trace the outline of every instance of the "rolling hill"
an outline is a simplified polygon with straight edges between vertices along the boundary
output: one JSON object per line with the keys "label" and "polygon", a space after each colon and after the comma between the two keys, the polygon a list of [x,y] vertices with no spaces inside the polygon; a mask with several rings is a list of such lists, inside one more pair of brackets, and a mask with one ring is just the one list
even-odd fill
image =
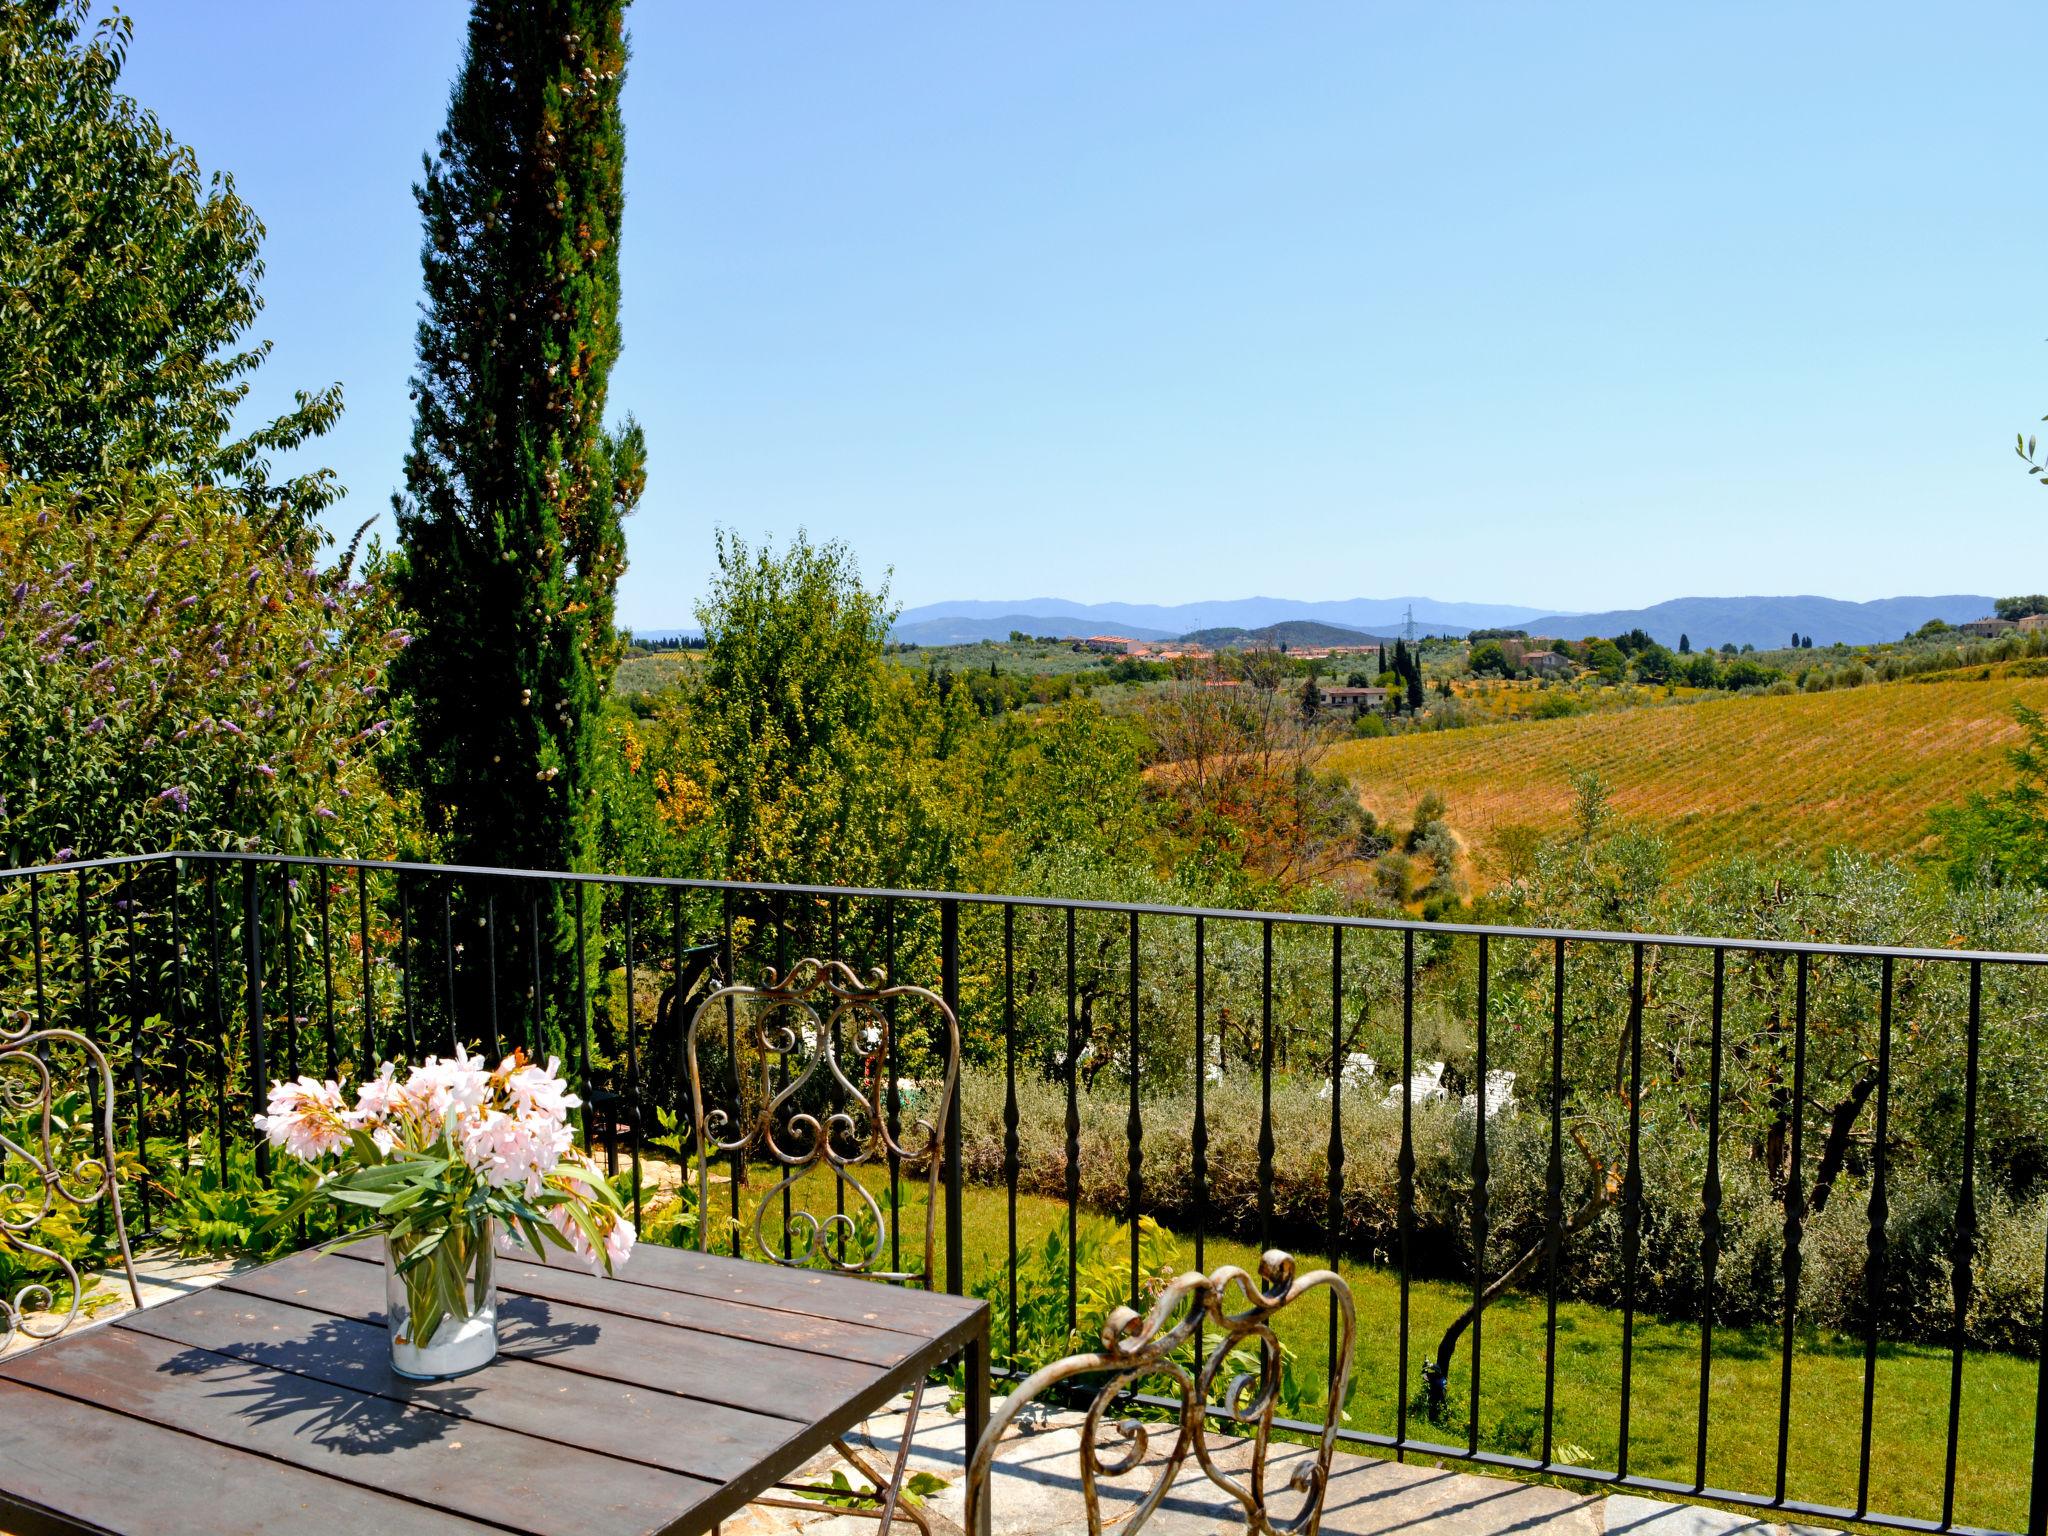
{"label": "rolling hill", "polygon": [[1858,603],[1817,596],[1688,597],[1670,600],[1639,609],[1547,616],[1519,625],[1530,633],[1575,639],[1590,635],[1615,636],[1640,627],[1660,643],[1675,648],[1683,634],[1697,650],[1729,643],[1767,648],[1786,646],[1792,634],[1812,635],[1817,645],[1882,643],[1896,640],[1934,617],[1955,624],[1991,614],[1994,599],[1981,595],[1953,594],[1938,596],[1903,596]]}
{"label": "rolling hill", "polygon": [[1315,621],[1294,620],[1277,623],[1254,629],[1223,627],[1193,631],[1179,638],[1191,643],[1214,647],[1333,647],[1393,644],[1393,638]]}
{"label": "rolling hill", "polygon": [[1831,845],[1906,856],[1926,846],[1928,810],[2009,783],[2012,771],[2004,753],[2018,740],[2014,703],[2048,710],[2048,678],[1884,684],[1814,694],[1744,697],[1350,742],[1335,748],[1326,764],[1351,776],[1365,805],[1397,826],[1405,825],[1420,793],[1434,787],[1447,797],[1450,824],[1472,850],[1482,880],[1498,879],[1499,834],[1517,825],[1555,834],[1572,815],[1574,772],[1595,768],[1611,785],[1613,815],[1664,835],[1672,844],[1674,874],[1690,873],[1715,857],[1738,853],[1810,858]]}

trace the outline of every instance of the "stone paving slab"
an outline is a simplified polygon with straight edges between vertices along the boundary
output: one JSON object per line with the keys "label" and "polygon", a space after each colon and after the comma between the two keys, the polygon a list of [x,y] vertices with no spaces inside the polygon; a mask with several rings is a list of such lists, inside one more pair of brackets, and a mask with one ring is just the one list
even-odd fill
{"label": "stone paving slab", "polygon": [[[134,1253],[137,1281],[145,1308],[210,1287],[232,1275],[257,1266],[257,1259],[184,1255],[170,1250],[150,1250]],[[136,1310],[125,1279],[116,1266],[115,1272],[98,1274],[87,1291],[90,1319],[83,1312],[69,1332],[126,1315]],[[1,1359],[35,1347],[38,1342],[19,1334],[0,1349]]]}
{"label": "stone paving slab", "polygon": [[[1327,1536],[1834,1536],[1823,1528],[1781,1525],[1729,1511],[1623,1495],[1605,1495],[1339,1452],[1321,1526]],[[991,1499],[994,1536],[1085,1536],[1087,1525],[1078,1472],[1080,1414],[1042,1415],[1011,1434],[999,1455]],[[944,1412],[945,1390],[928,1388],[912,1446],[910,1466],[948,1482],[925,1508],[936,1536],[960,1536],[964,1514],[964,1427],[959,1415]],[[1240,1508],[1190,1461],[1145,1530],[1149,1536],[1201,1536],[1244,1530]],[[792,1511],[754,1507],[724,1524],[726,1536],[873,1536],[874,1520],[830,1511]],[[1156,1425],[1152,1453],[1139,1470],[1104,1485],[1103,1516],[1107,1528],[1134,1505],[1158,1468],[1165,1439]],[[888,1466],[899,1444],[905,1399],[874,1417],[850,1442],[877,1466]],[[1267,1472],[1274,1518],[1292,1517],[1300,1498],[1286,1489],[1289,1466],[1306,1448],[1276,1445]],[[831,1454],[814,1459],[793,1481],[822,1483],[845,1464]],[[1217,1438],[1219,1463],[1241,1476],[1251,1448]],[[1141,1478],[1137,1492],[1123,1488]]]}

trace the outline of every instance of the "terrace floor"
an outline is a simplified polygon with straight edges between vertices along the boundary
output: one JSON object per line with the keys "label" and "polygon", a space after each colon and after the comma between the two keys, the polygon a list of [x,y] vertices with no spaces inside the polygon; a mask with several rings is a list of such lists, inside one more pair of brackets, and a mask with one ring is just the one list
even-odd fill
{"label": "terrace floor", "polygon": [[[1782,1525],[1728,1511],[1619,1494],[1604,1495],[1340,1453],[1320,1528],[1330,1536],[1720,1536],[1818,1536],[1826,1528]],[[992,1506],[994,1536],[1084,1536],[1088,1529],[1078,1476],[1080,1414],[1044,1415],[1030,1432],[1014,1431],[999,1456]],[[936,1536],[958,1536],[963,1518],[961,1421],[945,1411],[945,1388],[928,1388],[912,1448],[911,1466],[946,1480],[949,1486],[928,1504]],[[1145,1531],[1147,1536],[1205,1536],[1244,1529],[1238,1507],[1190,1463]],[[756,1507],[724,1525],[724,1536],[873,1536],[874,1520],[820,1510],[815,1513]],[[904,1402],[871,1420],[854,1446],[870,1448],[877,1463],[893,1456],[900,1441]],[[1105,1479],[1102,1512],[1107,1529],[1135,1502],[1136,1495],[1112,1490]],[[1275,1447],[1268,1485],[1285,1490],[1287,1466],[1304,1448]],[[829,1454],[812,1462],[795,1480],[823,1482],[843,1464]],[[1226,1470],[1239,1470],[1248,1459],[1249,1447],[1239,1442],[1218,1456]],[[1282,1493],[1269,1510],[1275,1520],[1291,1516],[1299,1498]],[[896,1529],[911,1536],[915,1528],[899,1520]]]}

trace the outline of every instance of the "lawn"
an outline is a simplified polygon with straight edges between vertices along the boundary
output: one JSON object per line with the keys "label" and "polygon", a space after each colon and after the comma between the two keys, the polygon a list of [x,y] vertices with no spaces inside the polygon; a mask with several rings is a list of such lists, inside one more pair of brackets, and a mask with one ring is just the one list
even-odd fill
{"label": "lawn", "polygon": [[[1958,1524],[2017,1530],[2026,1524],[2036,1363],[2013,1356],[1973,1351],[1965,1355],[1955,1518]],[[1946,1351],[1922,1345],[1885,1344],[1879,1352],[1868,1507],[1893,1514],[1939,1520],[1947,1423],[1950,1359]],[[1793,1500],[1844,1507],[1855,1506],[1863,1372],[1863,1342],[1806,1328],[1796,1340],[1787,1492]],[[1768,1493],[1775,1486],[1780,1340],[1776,1328],[1721,1328],[1715,1333],[1707,1471],[1709,1486]],[[1698,1323],[1638,1318],[1635,1328],[1629,1470],[1639,1475],[1692,1483],[1698,1419],[1700,1344]],[[1622,1318],[1600,1307],[1565,1301],[1559,1305],[1555,1430],[1557,1445],[1577,1447],[1584,1465],[1616,1467]],[[1530,1456],[1540,1454],[1546,1307],[1540,1294],[1506,1297],[1485,1313],[1480,1422],[1482,1448]],[[1347,1406],[1352,1430],[1392,1435],[1396,1428],[1400,1289],[1397,1275],[1379,1267],[1345,1263],[1358,1314],[1358,1346]],[[977,1187],[966,1190],[964,1252],[968,1284],[1005,1272],[1008,1251],[1005,1192]],[[1470,1293],[1464,1287],[1419,1280],[1411,1287],[1410,1382]],[[1327,1310],[1312,1303],[1280,1318],[1278,1332],[1313,1381],[1326,1372]],[[1451,1374],[1452,1423],[1432,1426],[1411,1409],[1410,1437],[1461,1445],[1471,1366],[1468,1334]],[[1020,1253],[1066,1227],[1064,1205],[1027,1195],[1017,1202]],[[1212,1238],[1204,1262],[1255,1268],[1256,1254],[1245,1243]],[[1194,1267],[1193,1241],[1178,1239],[1183,1267]],[[1303,1271],[1323,1261],[1304,1252],[1296,1260]],[[921,1225],[913,1215],[904,1225],[905,1242]],[[830,1186],[812,1184],[827,1205]],[[1096,1320],[1079,1320],[1091,1339]],[[999,1365],[1007,1341],[994,1341]]]}

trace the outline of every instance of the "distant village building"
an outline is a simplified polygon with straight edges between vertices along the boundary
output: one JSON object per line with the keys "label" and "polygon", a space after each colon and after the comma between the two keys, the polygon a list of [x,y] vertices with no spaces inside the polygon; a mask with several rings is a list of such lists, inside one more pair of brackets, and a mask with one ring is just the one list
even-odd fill
{"label": "distant village building", "polygon": [[1993,617],[1986,617],[1960,624],[1957,628],[1965,634],[1980,638],[1994,638],[2019,628],[2019,624],[2009,620]]}
{"label": "distant village building", "polygon": [[1126,637],[1100,635],[1081,639],[1080,644],[1088,650],[1109,654],[1128,654],[1133,644],[1132,640]]}
{"label": "distant village building", "polygon": [[1324,709],[1356,716],[1363,712],[1380,708],[1385,704],[1389,689],[1371,686],[1324,686],[1319,691],[1321,705]]}
{"label": "distant village building", "polygon": [[2048,629],[2048,614],[2034,614],[2024,616],[2017,621],[2017,626],[2021,631],[2028,632],[2044,629]]}
{"label": "distant village building", "polygon": [[1564,656],[1553,650],[1524,651],[1520,659],[1520,665],[1540,677],[1568,676],[1573,670],[1572,663]]}

